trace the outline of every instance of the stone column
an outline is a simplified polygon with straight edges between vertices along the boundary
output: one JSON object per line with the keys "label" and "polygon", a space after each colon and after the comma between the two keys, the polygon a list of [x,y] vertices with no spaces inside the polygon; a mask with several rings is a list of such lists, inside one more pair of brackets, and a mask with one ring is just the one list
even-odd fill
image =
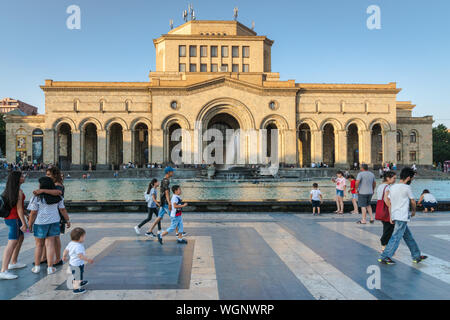
{"label": "stone column", "polygon": [[388,131],[383,131],[383,141],[382,139],[383,147],[383,163],[390,162],[396,162],[396,150],[397,146],[396,139],[396,131],[394,130],[386,130]]}
{"label": "stone column", "polygon": [[152,158],[152,132],[151,128],[148,128],[148,161],[149,163],[153,163]]}
{"label": "stone column", "polygon": [[321,162],[323,162],[323,134],[321,130],[311,130],[311,140],[312,138],[311,145],[311,161],[316,163]]}
{"label": "stone column", "polygon": [[294,128],[294,130],[288,130],[284,131],[285,145],[285,161],[287,164],[291,164],[295,165],[298,163],[297,150],[297,132]]}
{"label": "stone column", "polygon": [[132,158],[131,159],[132,151],[132,131],[130,130],[123,130],[123,162],[126,163],[130,162]]}
{"label": "stone column", "polygon": [[162,163],[164,160],[164,149],[163,151],[164,145],[163,140],[164,136],[163,131],[164,130],[158,129],[152,131],[152,138],[153,142],[152,147],[152,161],[158,163]]}
{"label": "stone column", "polygon": [[[57,148],[57,142],[55,138],[55,132],[53,129],[44,130],[43,156],[43,161],[47,164],[51,163],[55,164],[56,162]],[[15,147],[14,149],[13,155],[14,161],[12,162],[15,162]],[[13,146],[15,146],[15,135],[14,137],[14,141]]]}
{"label": "stone column", "polygon": [[81,170],[82,168],[82,157],[83,151],[81,146],[82,138],[84,141],[84,133],[82,136],[82,132],[78,131],[72,131],[72,158],[71,169],[74,170]]}
{"label": "stone column", "polygon": [[372,164],[371,153],[371,131],[369,130],[360,130],[359,133],[359,147],[360,151],[359,153],[360,163],[364,163],[370,165]]}
{"label": "stone column", "polygon": [[335,166],[340,167],[346,167],[348,166],[347,155],[347,131],[345,130],[335,130],[335,162],[336,162]]}
{"label": "stone column", "polygon": [[107,156],[107,134],[106,130],[99,130],[101,131],[97,131],[97,170],[105,170],[109,169],[108,165],[106,164],[108,163]]}

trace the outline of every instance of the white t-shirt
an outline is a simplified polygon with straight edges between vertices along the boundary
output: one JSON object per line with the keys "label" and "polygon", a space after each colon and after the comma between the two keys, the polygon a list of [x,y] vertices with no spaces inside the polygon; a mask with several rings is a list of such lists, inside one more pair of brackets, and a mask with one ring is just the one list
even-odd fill
{"label": "white t-shirt", "polygon": [[336,181],[336,189],[340,190],[344,190],[346,185],[346,179],[343,177],[339,178],[337,178]]}
{"label": "white t-shirt", "polygon": [[[377,189],[377,200],[383,200],[383,190],[386,194],[389,191],[390,187],[390,186],[385,183],[382,183],[384,184],[379,185]],[[385,189],[386,185],[387,187],[385,191]]]}
{"label": "white t-shirt", "polygon": [[175,208],[174,204],[181,205],[182,203],[182,202],[181,198],[177,195],[174,194],[171,199],[172,210],[171,211],[170,215],[172,218],[176,216],[177,214],[177,209],[181,216],[181,208]]}
{"label": "white t-shirt", "polygon": [[312,196],[312,200],[316,201],[320,201],[320,199],[321,191],[318,189],[313,189],[313,191],[312,189],[310,193]]}
{"label": "white t-shirt", "polygon": [[391,214],[392,220],[405,221],[410,221],[411,216],[410,211],[410,199],[414,199],[411,187],[409,185],[400,183],[398,184],[390,185],[389,196],[391,203]]}
{"label": "white t-shirt", "polygon": [[424,194],[423,200],[424,202],[437,203],[437,201],[435,197],[431,194],[429,193],[425,193],[427,194]]}
{"label": "white t-shirt", "polygon": [[41,200],[40,197],[34,196],[31,200],[29,204],[27,209],[31,211],[37,211],[37,216],[34,224],[39,225],[53,224],[54,223],[60,222],[59,209],[65,209],[64,202],[62,199],[59,203],[53,204],[49,204],[45,203],[45,200]]}
{"label": "white t-shirt", "polygon": [[72,241],[67,245],[66,249],[69,253],[70,261],[69,259],[69,264],[72,266],[79,266],[84,265],[84,261],[77,256],[80,254],[85,255],[85,249],[83,244],[76,242]]}

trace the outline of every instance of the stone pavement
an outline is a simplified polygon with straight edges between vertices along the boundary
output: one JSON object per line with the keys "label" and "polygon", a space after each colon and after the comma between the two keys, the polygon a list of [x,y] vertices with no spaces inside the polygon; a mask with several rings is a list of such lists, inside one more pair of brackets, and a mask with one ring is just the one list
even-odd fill
{"label": "stone pavement", "polygon": [[[84,277],[89,280],[88,293],[76,296],[66,287],[67,265],[58,268],[57,274],[47,276],[45,267],[38,275],[31,273],[34,245],[34,238],[27,233],[19,261],[29,264],[26,269],[14,271],[20,277],[16,280],[0,280],[0,299],[194,299],[256,299],[260,300],[289,299],[450,299],[450,213],[420,214],[409,224],[421,250],[430,258],[418,265],[413,264],[407,247],[402,243],[394,258],[398,264],[386,266],[377,263],[380,248],[379,239],[382,229],[381,223],[359,225],[355,223],[360,216],[349,215],[339,216],[328,214],[319,217],[306,214],[294,214],[280,213],[260,214],[236,213],[198,214],[184,213],[185,229],[188,233],[188,245],[177,245],[174,236],[167,236],[162,247],[156,240],[145,237],[146,226],[142,230],[142,236],[135,235],[134,228],[147,214],[84,213],[70,215],[74,226],[84,227],[87,231],[86,245],[87,255],[95,258],[95,264],[87,266]],[[369,289],[367,268],[373,265],[380,268],[381,289]],[[6,226],[2,223],[0,227],[0,249],[2,253],[7,239]],[[69,242],[69,234],[62,236],[63,247]],[[167,216],[163,222],[163,228],[169,226]]]}

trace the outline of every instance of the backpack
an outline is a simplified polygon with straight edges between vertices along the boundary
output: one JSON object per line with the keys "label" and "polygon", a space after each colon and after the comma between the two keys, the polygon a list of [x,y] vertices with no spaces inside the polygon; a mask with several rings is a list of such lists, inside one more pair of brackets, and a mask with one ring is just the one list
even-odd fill
{"label": "backpack", "polygon": [[3,196],[0,196],[0,217],[3,218],[7,218],[9,215],[11,210],[5,200]]}
{"label": "backpack", "polygon": [[377,202],[376,208],[375,219],[381,221],[386,221],[386,222],[390,221],[389,207],[386,204],[384,200],[385,193],[386,189],[388,186],[386,186],[383,191],[383,195],[381,200],[380,198]]}

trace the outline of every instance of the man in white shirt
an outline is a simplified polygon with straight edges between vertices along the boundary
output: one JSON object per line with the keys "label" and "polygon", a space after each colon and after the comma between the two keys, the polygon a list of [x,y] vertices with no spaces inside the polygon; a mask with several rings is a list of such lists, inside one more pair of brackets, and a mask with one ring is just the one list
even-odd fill
{"label": "man in white shirt", "polygon": [[398,247],[402,238],[403,238],[410,251],[414,263],[418,263],[427,258],[427,256],[423,256],[407,225],[411,217],[415,215],[416,209],[416,203],[410,185],[411,181],[414,179],[415,173],[411,168],[404,168],[400,174],[400,183],[391,186],[388,192],[387,200],[391,215],[391,221],[395,223],[394,231],[386,247],[378,260],[381,264],[395,264],[395,262],[391,259]]}

